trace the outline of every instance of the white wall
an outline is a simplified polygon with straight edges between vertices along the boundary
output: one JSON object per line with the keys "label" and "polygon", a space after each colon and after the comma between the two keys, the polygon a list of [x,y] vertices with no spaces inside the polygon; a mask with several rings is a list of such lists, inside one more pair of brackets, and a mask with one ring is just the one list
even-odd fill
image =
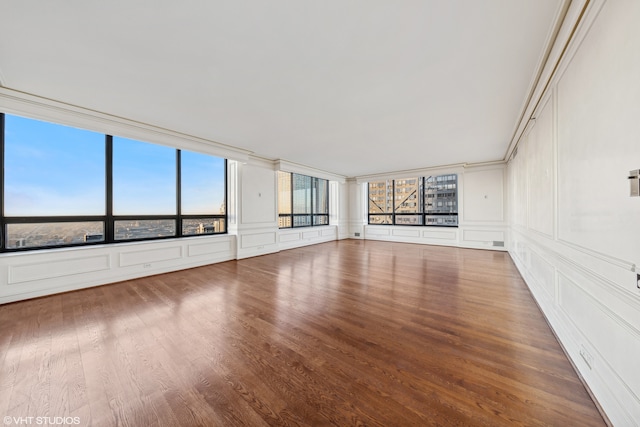
{"label": "white wall", "polygon": [[250,257],[339,239],[340,224],[346,224],[348,205],[345,183],[330,180],[331,222],[328,226],[279,230],[277,218],[277,163],[249,156],[245,161],[229,160],[228,165],[228,235],[223,235],[141,242],[135,242],[85,247],[76,247],[4,254],[0,255],[0,304],[40,296],[67,291],[230,260]]}
{"label": "white wall", "polygon": [[[348,196],[343,177],[296,165],[260,159],[247,152],[188,136],[20,93],[0,88],[0,111],[53,122],[229,158],[228,167],[228,235],[222,235],[80,247],[0,254],[0,304],[40,296],[230,260],[244,258],[348,237]],[[331,217],[329,226],[279,231],[277,217],[276,171],[283,166],[290,171],[330,179]]]}
{"label": "white wall", "polygon": [[348,237],[356,239],[364,239],[364,234],[365,226],[367,223],[367,215],[366,198],[367,196],[366,183],[360,183],[355,179],[353,178],[346,181],[348,200]]}
{"label": "white wall", "polygon": [[335,240],[348,238],[348,211],[349,207],[348,192],[345,177],[328,172],[285,161],[281,159],[274,164],[275,169],[329,180],[329,225],[303,228],[282,229],[278,231],[278,250],[283,250]]}
{"label": "white wall", "polygon": [[507,230],[505,203],[506,168],[504,163],[490,165],[465,167],[462,177],[462,202],[460,208],[460,245],[466,247],[486,249],[506,250],[506,228]]}
{"label": "white wall", "polygon": [[628,171],[640,168],[640,5],[637,0],[592,1],[574,40],[550,85],[534,113],[535,124],[531,123],[508,167],[508,195],[510,227],[509,251],[539,304],[579,372],[614,425],[623,426],[640,426],[640,290],[637,286],[637,267],[640,262],[640,198],[629,196]]}
{"label": "white wall", "polygon": [[251,158],[246,162],[230,162],[229,173],[228,203],[234,206],[237,213],[229,221],[228,232],[237,236],[237,249],[236,258],[240,259],[260,255],[271,253],[278,251],[278,223],[276,203],[276,174],[273,167],[274,163]]}
{"label": "white wall", "polygon": [[[330,178],[332,213],[329,226],[310,229],[279,230],[277,226],[276,170],[283,166],[252,157],[249,153],[182,135],[0,89],[0,107],[2,111],[227,157],[229,161],[229,235],[4,254],[0,255],[0,303],[255,255],[346,237],[495,249],[494,242],[503,241],[565,349],[614,425],[627,426],[640,425],[640,291],[636,284],[640,254],[640,198],[629,198],[627,171],[640,168],[640,6],[637,0],[591,0],[584,20],[550,84],[533,113],[535,117],[507,168],[502,163],[452,167],[460,180],[460,224],[459,228],[367,226],[366,221],[366,177],[348,180]],[[313,171],[292,171],[317,176]]]}
{"label": "white wall", "polygon": [[[507,228],[505,206],[506,167],[502,161],[483,165],[461,165],[404,172],[400,171],[383,175],[360,177],[354,182],[350,182],[350,231],[350,237],[354,237],[356,232],[361,232],[360,238],[386,241],[440,245],[497,250],[506,250],[505,242]],[[458,174],[459,227],[390,226],[367,224],[367,181],[446,174],[451,173]]]}
{"label": "white wall", "polygon": [[[236,236],[230,235],[202,236],[185,239],[172,239],[143,242],[133,242],[85,247],[75,247],[36,251],[0,254],[0,304],[40,296],[193,267],[234,259],[236,255]],[[189,136],[94,112],[2,88],[0,88],[0,111],[121,136],[244,161],[249,157],[247,152]]]}
{"label": "white wall", "polygon": [[0,304],[109,283],[235,259],[235,236],[229,235],[218,236],[202,236],[186,239],[173,239],[149,242],[141,242],[58,249],[4,254],[0,255]]}

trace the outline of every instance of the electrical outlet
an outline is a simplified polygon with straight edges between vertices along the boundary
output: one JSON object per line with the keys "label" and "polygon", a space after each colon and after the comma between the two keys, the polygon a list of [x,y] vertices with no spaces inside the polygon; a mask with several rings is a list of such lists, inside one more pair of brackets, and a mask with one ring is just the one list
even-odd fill
{"label": "electrical outlet", "polygon": [[593,369],[593,358],[592,356],[587,350],[584,346],[581,346],[580,351],[579,353],[587,365],[589,369]]}
{"label": "electrical outlet", "polygon": [[143,268],[150,268],[151,266],[151,264],[149,263],[145,263],[144,265],[143,263]]}

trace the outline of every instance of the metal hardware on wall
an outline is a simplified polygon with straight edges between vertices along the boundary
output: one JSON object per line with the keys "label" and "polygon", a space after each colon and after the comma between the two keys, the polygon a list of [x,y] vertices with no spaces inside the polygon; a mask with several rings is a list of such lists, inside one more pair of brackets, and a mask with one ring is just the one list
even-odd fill
{"label": "metal hardware on wall", "polygon": [[636,197],[640,196],[640,169],[636,169],[638,170],[633,170],[629,172],[629,177],[628,177],[630,184],[630,196],[632,197]]}

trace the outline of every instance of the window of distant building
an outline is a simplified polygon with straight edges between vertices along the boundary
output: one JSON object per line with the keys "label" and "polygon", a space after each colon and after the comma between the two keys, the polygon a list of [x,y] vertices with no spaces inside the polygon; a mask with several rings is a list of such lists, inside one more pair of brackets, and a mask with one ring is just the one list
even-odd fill
{"label": "window of distant building", "polygon": [[440,226],[458,226],[457,185],[457,174],[451,174],[435,176],[410,178],[372,182],[368,183],[368,223],[372,225],[417,225]]}
{"label": "window of distant building", "polygon": [[0,160],[5,172],[0,179],[0,229],[2,245],[0,251],[6,251],[176,237],[226,232],[226,160],[212,156],[98,133],[66,126],[0,113]]}
{"label": "window of distant building", "polygon": [[327,180],[322,179],[299,174],[279,171],[278,174],[278,196],[279,228],[305,227],[329,225],[329,202],[328,191],[329,185]]}

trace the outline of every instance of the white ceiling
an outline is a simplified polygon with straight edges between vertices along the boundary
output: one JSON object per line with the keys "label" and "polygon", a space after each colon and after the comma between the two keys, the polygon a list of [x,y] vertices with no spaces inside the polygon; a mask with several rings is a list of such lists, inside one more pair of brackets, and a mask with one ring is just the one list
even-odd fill
{"label": "white ceiling", "polygon": [[6,87],[249,150],[262,157],[286,160],[348,176],[353,176],[458,163],[502,160],[505,154],[564,0],[274,0],[192,1],[70,0],[64,1],[0,0],[0,75]]}

